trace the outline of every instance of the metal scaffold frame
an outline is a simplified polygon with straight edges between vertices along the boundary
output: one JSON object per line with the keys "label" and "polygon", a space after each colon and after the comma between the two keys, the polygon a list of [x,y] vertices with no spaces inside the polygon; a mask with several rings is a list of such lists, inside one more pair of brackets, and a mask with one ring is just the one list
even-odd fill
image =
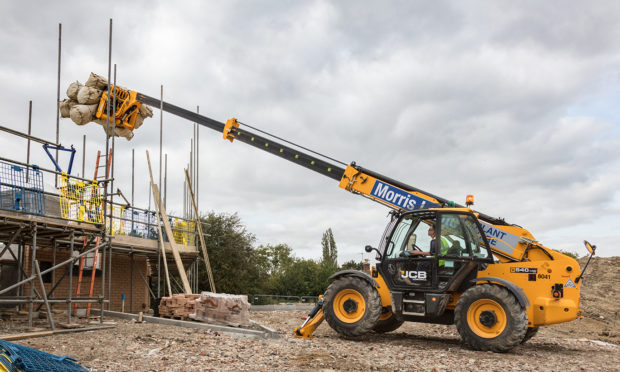
{"label": "metal scaffold frame", "polygon": [[[6,263],[6,256],[17,271],[16,281],[0,290],[0,305],[13,305],[27,311],[29,328],[33,326],[34,316],[41,310],[46,310],[51,330],[55,329],[52,308],[61,304],[66,307],[67,324],[75,317],[74,304],[99,304],[99,321],[104,322],[104,310],[111,310],[114,265],[113,258],[122,255],[129,257],[130,265],[129,312],[143,310],[134,308],[134,278],[148,289],[151,300],[166,295],[166,290],[160,291],[162,245],[158,239],[156,228],[160,223],[153,210],[134,207],[134,177],[135,157],[132,149],[131,204],[127,201],[119,190],[114,191],[114,155],[115,141],[113,136],[115,124],[110,118],[115,116],[115,101],[107,107],[108,124],[105,137],[106,163],[110,164],[109,173],[102,179],[93,180],[85,177],[86,135],[83,139],[82,173],[80,177],[30,164],[31,141],[61,149],[58,110],[56,120],[56,142],[48,141],[32,135],[32,101],[29,101],[28,133],[2,127],[0,130],[27,140],[26,163],[0,156],[0,161],[16,172],[26,172],[26,180],[20,186],[15,182],[5,182],[0,173],[0,233],[0,263]],[[198,252],[195,246],[197,241],[195,221],[190,213],[182,217],[171,217],[169,222],[172,227],[174,240],[182,247],[188,248],[183,252],[183,260],[193,292],[198,292]],[[90,269],[97,270],[101,287],[98,295],[76,297],[74,277],[77,271],[76,264],[98,250],[101,260]],[[194,130],[192,144],[192,182],[198,183],[198,129]],[[60,101],[60,86],[62,25],[59,23],[57,104]],[[112,19],[109,21],[108,82],[112,81]],[[43,182],[36,177],[53,176],[57,193],[43,190]],[[159,180],[161,185],[162,173],[162,145],[163,117],[160,122]],[[52,262],[42,266],[37,253],[51,250]],[[167,188],[167,154],[162,200],[165,207]],[[135,266],[136,258],[145,258],[146,272]],[[157,280],[157,294],[151,288],[149,276]],[[10,193],[11,204],[3,205],[3,195]],[[59,287],[68,281],[66,294],[60,293]],[[116,65],[113,65],[113,80],[116,87]],[[121,196],[125,203],[115,202],[114,196]],[[54,164],[58,165],[58,149],[56,151]],[[32,204],[33,197],[42,204]],[[44,276],[49,284],[46,289]],[[25,208],[31,204],[37,208]],[[40,181],[40,186],[31,186]]]}

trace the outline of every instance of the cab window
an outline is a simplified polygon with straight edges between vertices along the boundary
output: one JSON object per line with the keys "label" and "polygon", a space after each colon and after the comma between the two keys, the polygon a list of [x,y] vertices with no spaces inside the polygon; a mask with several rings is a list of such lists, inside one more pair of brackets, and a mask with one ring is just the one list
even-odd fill
{"label": "cab window", "polygon": [[403,257],[402,252],[417,250],[428,252],[430,248],[431,239],[428,234],[428,230],[431,222],[410,216],[405,216],[397,225],[390,239],[386,252],[386,258],[396,258]]}
{"label": "cab window", "polygon": [[470,234],[465,226],[464,221],[472,216],[454,214],[442,214],[441,219],[440,254],[442,255],[455,256],[470,256],[471,248],[471,241]]}
{"label": "cab window", "polygon": [[474,256],[482,258],[486,258],[490,257],[490,252],[486,246],[480,230],[475,220],[472,216],[466,216],[463,222],[468,239],[470,242],[471,250]]}

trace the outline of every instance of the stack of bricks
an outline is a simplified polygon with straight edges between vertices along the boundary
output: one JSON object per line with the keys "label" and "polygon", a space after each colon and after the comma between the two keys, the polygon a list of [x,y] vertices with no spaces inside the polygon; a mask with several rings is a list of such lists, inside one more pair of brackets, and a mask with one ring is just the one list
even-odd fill
{"label": "stack of bricks", "polygon": [[189,320],[189,315],[195,312],[195,300],[201,296],[198,294],[176,294],[169,297],[162,297],[159,306],[159,311],[160,317],[165,317],[185,320]]}
{"label": "stack of bricks", "polygon": [[195,313],[189,315],[190,318],[208,323],[219,324],[238,327],[239,326],[249,326],[250,322],[249,315],[250,307],[247,296],[243,295],[219,294],[208,292],[202,292],[199,298],[195,300]]}

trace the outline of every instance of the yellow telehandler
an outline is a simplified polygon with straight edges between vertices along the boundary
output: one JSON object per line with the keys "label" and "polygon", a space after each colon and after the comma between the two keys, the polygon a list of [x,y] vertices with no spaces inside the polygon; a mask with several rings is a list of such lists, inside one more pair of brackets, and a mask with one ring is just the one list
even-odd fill
{"label": "yellow telehandler", "polygon": [[[455,325],[464,342],[474,349],[498,352],[505,352],[533,337],[540,326],[570,321],[580,317],[580,283],[583,273],[575,259],[542,245],[524,228],[473,210],[473,196],[468,195],[465,206],[461,205],[361,167],[354,163],[337,165],[335,160],[305,149],[294,148],[290,142],[274,136],[285,145],[241,127],[235,118],[223,123],[134,91],[124,91],[116,99],[114,117],[120,120],[119,125],[133,130],[132,113],[141,104],[160,106],[165,111],[221,132],[225,140],[240,141],[300,165],[338,181],[341,188],[380,203],[392,209],[389,222],[378,247],[365,246],[366,252],[376,252],[377,263],[369,273],[351,270],[341,271],[331,276],[332,282],[304,323],[293,331],[295,336],[309,338],[324,319],[336,331],[344,336],[355,337],[371,332],[383,333],[395,330],[407,321]],[[99,105],[100,114],[109,102],[109,94],[104,94]],[[592,259],[596,247],[585,241],[585,245]]]}

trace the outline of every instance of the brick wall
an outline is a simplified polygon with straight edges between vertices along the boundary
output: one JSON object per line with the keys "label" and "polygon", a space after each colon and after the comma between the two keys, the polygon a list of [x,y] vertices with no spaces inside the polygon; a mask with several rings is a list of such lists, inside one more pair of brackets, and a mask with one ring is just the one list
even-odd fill
{"label": "brick wall", "polygon": [[[126,254],[112,254],[111,284],[111,311],[121,311],[122,294],[125,294],[125,312],[133,311],[134,313],[147,310],[150,305],[150,298],[147,286],[142,278],[143,275],[148,281],[149,267],[146,256],[134,256],[133,277],[133,304],[130,304],[131,285],[132,281],[131,258]],[[67,274],[56,288],[51,297],[59,297],[64,298],[68,297],[69,275]],[[36,256],[41,266],[46,262],[52,263],[52,248],[39,248],[38,246]],[[91,272],[84,270],[80,292],[80,296],[87,297],[90,288]],[[92,297],[98,297],[101,293],[101,271],[97,270],[95,278]],[[76,297],[77,286],[78,282],[79,260],[75,260],[78,264],[73,267],[72,292],[72,297]],[[69,259],[69,250],[63,249],[57,249],[56,256],[56,264]],[[26,272],[30,275],[31,265],[31,251],[27,245],[24,259]],[[67,266],[56,269],[55,280],[58,281],[66,271]],[[67,305],[63,303],[58,303],[53,305],[53,309],[66,309]],[[29,282],[24,287],[24,295],[29,295],[30,291]],[[105,292],[106,300],[108,293],[108,277],[106,272]],[[47,293],[53,287],[52,283],[45,283]],[[35,279],[35,288],[40,291],[39,279]],[[91,309],[99,308],[98,303],[91,304]],[[78,308],[84,309],[88,304],[79,304]]]}

